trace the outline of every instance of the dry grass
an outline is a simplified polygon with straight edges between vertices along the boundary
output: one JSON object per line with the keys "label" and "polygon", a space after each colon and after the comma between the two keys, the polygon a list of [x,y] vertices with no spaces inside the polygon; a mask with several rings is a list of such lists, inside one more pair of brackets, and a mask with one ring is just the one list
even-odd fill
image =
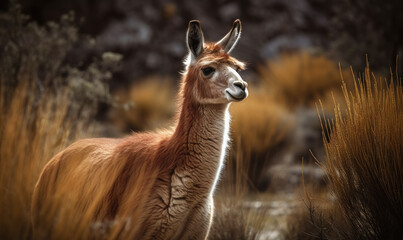
{"label": "dry grass", "polygon": [[1,97],[0,102],[0,192],[0,227],[0,239],[27,239],[31,233],[31,220],[30,215],[31,197],[34,186],[45,163],[56,153],[79,134],[83,126],[82,122],[69,116],[69,99],[67,93],[63,92],[58,95],[45,94],[39,99],[32,96],[33,92],[31,86],[25,83],[17,87],[13,93],[11,99],[6,99],[4,92],[11,90],[2,82],[0,86]]}
{"label": "dry grass", "polygon": [[403,103],[401,81],[397,76],[394,80],[392,73],[389,80],[375,77],[367,67],[364,73],[358,78],[354,78],[355,85],[350,87],[343,83],[342,87],[344,98],[345,111],[341,110],[340,103],[336,100],[335,114],[334,119],[327,119],[324,115],[320,116],[324,136],[331,136],[323,139],[327,157],[326,161],[322,166],[326,173],[330,184],[331,196],[325,197],[317,193],[306,194],[304,198],[305,205],[289,218],[289,228],[286,234],[286,239],[402,239],[403,233],[401,226],[403,219],[403,164],[402,160],[403,148],[403,121],[402,109]]}
{"label": "dry grass", "polygon": [[403,100],[401,80],[391,74],[390,80],[375,78],[367,67],[362,77],[355,80],[355,87],[351,90],[343,83],[343,91],[347,107],[346,115],[342,114],[338,106],[335,111],[335,119],[331,121],[322,117],[324,131],[331,131],[330,142],[324,141],[327,157],[326,165],[324,167],[335,195],[348,222],[355,232],[347,232],[346,236],[352,239],[401,239],[403,235],[401,224],[403,220],[403,131]]}

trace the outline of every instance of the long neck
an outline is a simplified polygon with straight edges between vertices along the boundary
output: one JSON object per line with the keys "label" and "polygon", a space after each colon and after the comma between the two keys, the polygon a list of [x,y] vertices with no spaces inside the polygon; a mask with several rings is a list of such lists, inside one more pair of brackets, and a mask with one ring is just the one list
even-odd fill
{"label": "long neck", "polygon": [[179,148],[180,156],[177,163],[182,170],[192,173],[192,178],[196,180],[212,193],[213,192],[223,165],[228,140],[229,124],[229,117],[228,108],[229,104],[221,105],[201,105],[184,99],[177,126],[172,138],[177,144]]}

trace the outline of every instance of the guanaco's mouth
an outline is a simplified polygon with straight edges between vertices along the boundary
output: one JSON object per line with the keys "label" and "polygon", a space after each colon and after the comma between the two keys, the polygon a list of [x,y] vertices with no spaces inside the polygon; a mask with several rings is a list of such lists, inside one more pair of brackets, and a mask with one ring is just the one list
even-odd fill
{"label": "guanaco's mouth", "polygon": [[248,95],[247,89],[244,90],[246,91],[241,90],[234,92],[236,93],[229,91],[231,90],[227,90],[224,92],[226,92],[228,97],[227,98],[229,97],[228,101],[229,100],[236,101],[240,101],[246,98]]}

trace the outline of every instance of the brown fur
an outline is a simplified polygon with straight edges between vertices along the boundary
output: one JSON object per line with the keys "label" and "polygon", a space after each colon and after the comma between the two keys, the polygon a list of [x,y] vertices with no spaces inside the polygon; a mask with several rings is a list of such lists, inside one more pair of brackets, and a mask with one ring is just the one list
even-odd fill
{"label": "brown fur", "polygon": [[[200,103],[200,99],[219,99],[223,91],[215,88],[228,86],[228,73],[224,68],[244,69],[244,64],[233,58],[223,51],[220,45],[209,43],[204,45],[204,51],[197,59],[196,63],[188,66],[182,78],[182,84],[179,96],[180,108],[174,130],[152,133],[137,133],[122,139],[84,139],[73,144],[52,158],[45,167],[38,181],[34,192],[32,208],[34,229],[46,228],[41,221],[56,197],[63,195],[63,199],[69,203],[77,214],[89,213],[94,222],[114,219],[128,223],[112,231],[114,237],[128,236],[135,239],[206,239],[212,222],[213,210],[212,194],[222,165],[227,135],[226,116],[229,103],[205,104]],[[215,67],[217,72],[224,71],[214,83],[205,79],[201,72],[206,63]]]}

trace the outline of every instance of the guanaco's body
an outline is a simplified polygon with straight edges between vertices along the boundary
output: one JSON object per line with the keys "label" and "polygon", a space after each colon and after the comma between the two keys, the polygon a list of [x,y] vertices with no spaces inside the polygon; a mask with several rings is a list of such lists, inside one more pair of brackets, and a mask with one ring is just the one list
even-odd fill
{"label": "guanaco's body", "polygon": [[244,64],[229,55],[241,35],[241,21],[236,20],[231,30],[223,39],[216,43],[205,43],[199,21],[190,21],[187,33],[187,43],[189,54],[185,62],[186,66],[179,95],[180,108],[174,129],[153,133],[137,133],[122,139],[86,139],[77,141],[51,159],[44,169],[35,188],[32,205],[34,229],[43,227],[41,221],[44,211],[61,190],[68,192],[66,200],[78,214],[90,213],[95,223],[109,220],[124,221],[134,239],[206,239],[212,223],[214,209],[213,194],[224,160],[228,141],[229,121],[228,107],[231,102],[243,100],[247,95],[247,85],[236,71],[244,68]]}

